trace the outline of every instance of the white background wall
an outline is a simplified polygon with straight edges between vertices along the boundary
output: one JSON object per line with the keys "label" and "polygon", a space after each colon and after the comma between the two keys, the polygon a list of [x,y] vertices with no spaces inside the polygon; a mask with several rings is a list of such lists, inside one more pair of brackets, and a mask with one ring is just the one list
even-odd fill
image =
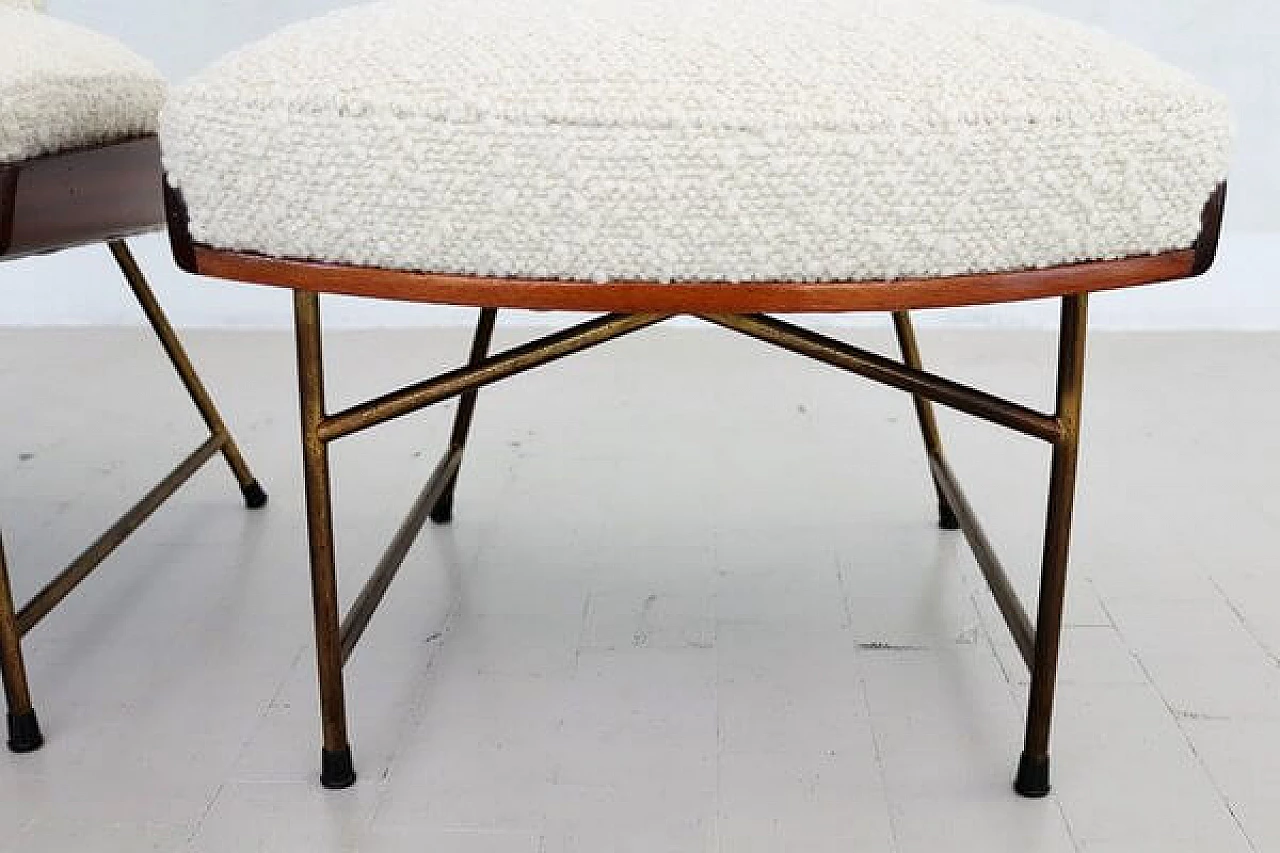
{"label": "white background wall", "polygon": [[[1021,0],[1042,9],[1102,26],[1189,70],[1228,93],[1235,105],[1238,133],[1224,240],[1217,269],[1203,280],[1106,295],[1095,300],[1094,322],[1109,328],[1213,328],[1280,329],[1280,5],[1274,0]],[[181,80],[224,52],[290,22],[350,3],[335,0],[114,0],[51,0],[52,13],[114,35],[154,61],[173,80]],[[127,324],[138,322],[137,311],[112,280],[105,250],[92,248],[0,266],[0,325]],[[177,322],[192,326],[283,326],[289,322],[289,302],[285,292],[192,279],[175,270],[159,238],[142,238],[135,246]],[[461,322],[470,318],[456,310],[352,300],[336,305],[330,316],[331,326],[390,326]],[[1056,317],[1051,305],[1037,304],[931,313],[932,322],[965,324],[1050,325]]]}

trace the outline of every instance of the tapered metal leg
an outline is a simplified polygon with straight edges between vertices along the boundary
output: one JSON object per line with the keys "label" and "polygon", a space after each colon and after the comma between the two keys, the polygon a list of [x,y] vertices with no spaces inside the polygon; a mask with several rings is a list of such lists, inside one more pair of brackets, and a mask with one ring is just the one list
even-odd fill
{"label": "tapered metal leg", "polygon": [[7,704],[8,746],[13,752],[26,753],[39,749],[44,742],[32,704],[21,646],[21,633],[18,627],[11,587],[2,541],[0,541],[0,667]]}
{"label": "tapered metal leg", "polygon": [[1062,436],[1054,445],[1040,586],[1025,745],[1015,783],[1016,792],[1028,797],[1043,797],[1050,791],[1049,754],[1048,750],[1057,670],[1077,466],[1087,322],[1087,295],[1063,297],[1057,389],[1057,414],[1063,426]]}
{"label": "tapered metal leg", "polygon": [[[919,395],[912,395],[927,455],[930,460],[944,461],[943,449],[934,411],[930,401]],[[915,370],[923,370],[922,361],[912,323],[908,311],[893,312],[894,325],[904,363]],[[939,507],[939,527],[948,530],[957,530],[960,526],[956,513],[948,501],[936,476],[932,474]]]}
{"label": "tapered metal leg", "polygon": [[165,351],[212,435],[224,440],[221,450],[240,486],[248,507],[255,509],[266,505],[267,496],[253,475],[219,413],[217,408],[194,368],[186,352],[125,241],[114,241],[108,244],[111,252]]}
{"label": "tapered metal leg", "polygon": [[[478,396],[478,388],[461,394],[453,426],[448,452],[458,452],[459,462],[443,491],[431,510],[430,517],[435,523],[448,523],[452,518],[454,495],[458,480],[462,455],[465,450]],[[497,309],[486,308],[481,310],[475,333],[468,363],[468,367],[474,367],[487,357],[496,323]]]}
{"label": "tapered metal leg", "polygon": [[318,297],[314,292],[295,291],[294,297],[304,474],[323,740],[321,784],[332,789],[350,787],[356,779],[347,732],[342,668],[343,664],[334,547],[328,446],[319,436],[318,428],[325,414],[321,319]]}

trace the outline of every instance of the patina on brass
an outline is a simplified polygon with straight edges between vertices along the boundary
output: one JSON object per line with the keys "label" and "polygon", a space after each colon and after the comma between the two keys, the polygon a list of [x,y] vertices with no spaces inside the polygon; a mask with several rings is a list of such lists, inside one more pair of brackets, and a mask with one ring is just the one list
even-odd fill
{"label": "patina on brass", "polygon": [[[473,418],[478,397],[478,388],[474,388],[461,395],[452,430],[449,447],[458,451],[460,465]],[[484,308],[480,313],[467,367],[475,368],[487,357],[497,319],[498,309]],[[432,507],[430,516],[437,523],[447,523],[452,517],[453,499],[459,472],[456,468],[445,488]]]}
{"label": "patina on brass", "polygon": [[0,541],[0,672],[7,701],[8,745],[14,752],[30,752],[39,748],[43,742],[33,707],[21,646],[21,635],[16,622],[10,581],[2,541]]}
{"label": "patina on brass", "polygon": [[[943,449],[935,415],[928,399],[918,394],[913,394],[913,401],[931,470],[934,462],[944,462]],[[909,311],[898,311],[893,313],[895,331],[904,363],[913,370],[923,371],[923,365]],[[939,507],[939,524],[943,529],[954,530],[959,528],[959,521],[936,473],[934,478]]]}
{"label": "patina on brass", "polygon": [[109,249],[154,331],[209,430],[210,436],[18,611],[14,607],[6,564],[0,547],[0,663],[9,711],[9,747],[16,752],[28,752],[39,748],[43,742],[31,700],[20,641],[98,568],[115,550],[208,461],[220,452],[235,475],[250,509],[263,506],[268,499],[251,472],[172,327],[124,240],[109,241]]}
{"label": "patina on brass", "polygon": [[220,450],[249,503],[260,506],[261,496],[254,477],[179,339],[127,245],[122,241],[114,241],[108,244],[113,256],[174,368],[205,423],[211,436],[221,439]]}
{"label": "patina on brass", "polygon": [[317,437],[327,442],[374,426],[548,363],[655,324],[671,316],[664,314],[611,314],[578,325],[431,379],[385,395],[369,402],[357,405],[336,414],[322,417],[317,429]]}
{"label": "patina on brass", "polygon": [[781,320],[761,315],[701,315],[703,319],[782,348],[862,376],[878,383],[910,392],[926,399],[1035,437],[1051,441],[1059,438],[1061,426],[1056,418],[941,377],[916,369]]}
{"label": "patina on brass", "polygon": [[[480,388],[660,322],[669,315],[607,315],[493,356],[488,355],[497,313],[495,309],[482,309],[468,365],[330,416],[325,413],[321,314],[317,293],[298,290],[294,294],[304,467],[323,737],[321,782],[327,788],[345,788],[356,780],[347,733],[342,672],[428,516],[446,522],[451,514],[453,494]],[[340,616],[337,596],[328,443],[334,440],[361,431],[454,397],[461,398],[448,448],[344,618]]]}
{"label": "patina on brass", "polygon": [[[451,518],[453,495],[480,388],[668,319],[666,314],[610,314],[490,357],[497,309],[482,309],[467,365],[332,415],[325,414],[319,297],[315,292],[294,290],[305,475],[323,731],[323,785],[342,788],[356,781],[347,734],[342,671],[428,516],[441,523]],[[711,323],[912,394],[940,509],[940,525],[947,529],[962,529],[1032,677],[1026,740],[1015,788],[1025,796],[1043,796],[1048,790],[1048,745],[1072,510],[1082,394],[1087,295],[1063,296],[1056,408],[1051,416],[924,371],[909,313],[895,311],[893,319],[903,359],[901,363],[765,315],[711,314],[698,316]],[[334,558],[328,443],[454,397],[461,398],[447,450],[344,619],[340,621]],[[932,404],[936,402],[1052,444],[1053,462],[1037,622],[1034,626],[943,454],[942,442]]]}
{"label": "patina on brass", "polygon": [[1025,745],[1015,785],[1019,793],[1031,797],[1046,796],[1050,790],[1048,749],[1057,669],[1076,479],[1084,378],[1087,320],[1087,295],[1063,297],[1061,313],[1056,400],[1056,417],[1062,428],[1062,435],[1053,444],[1051,474],[1041,573]]}
{"label": "patina on brass", "polygon": [[184,483],[224,446],[225,437],[211,437],[204,442],[92,544],[87,548],[62,572],[45,586],[18,614],[17,623],[20,634],[24,636],[76,588],[120,545]]}

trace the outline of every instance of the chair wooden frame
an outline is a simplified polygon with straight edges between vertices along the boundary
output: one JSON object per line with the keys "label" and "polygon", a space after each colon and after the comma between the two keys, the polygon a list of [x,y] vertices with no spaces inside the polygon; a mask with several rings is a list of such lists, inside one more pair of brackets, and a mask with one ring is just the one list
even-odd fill
{"label": "chair wooden frame", "polygon": [[15,608],[3,546],[0,542],[0,666],[8,709],[8,747],[22,754],[39,749],[45,741],[32,703],[21,640],[83,582],[134,531],[210,459],[221,453],[239,484],[247,506],[255,510],[268,502],[126,243],[127,237],[162,228],[165,224],[160,153],[156,137],[150,136],[67,152],[0,166],[0,261],[104,242],[208,429],[209,437],[20,609]]}
{"label": "chair wooden frame", "polygon": [[[679,315],[688,315],[912,394],[939,503],[940,526],[963,531],[1032,677],[1024,745],[1013,787],[1025,797],[1043,797],[1049,792],[1049,746],[1078,455],[1089,292],[1194,277],[1210,269],[1217,251],[1226,185],[1214,192],[1204,208],[1202,233],[1193,247],[1164,254],[1009,273],[892,282],[788,283],[593,283],[428,274],[297,261],[215,249],[192,241],[181,194],[166,190],[174,257],[189,273],[293,289],[305,484],[323,740],[321,783],[328,788],[347,788],[356,778],[347,731],[343,669],[428,516],[441,524],[452,517],[454,493],[480,388]],[[442,458],[345,617],[340,614],[337,592],[328,447],[331,442],[455,397],[459,402],[451,438]],[[320,292],[477,307],[481,309],[469,361],[462,367],[331,414],[325,405]],[[1053,449],[1037,616],[1033,624],[945,457],[933,409],[935,402],[1044,441]],[[1052,413],[1038,411],[924,371],[909,313],[913,309],[988,304],[1047,297],[1062,299],[1055,406]],[[891,311],[903,359],[896,361],[765,315],[772,312]],[[498,312],[502,307],[599,311],[606,315],[495,355],[488,354]]]}

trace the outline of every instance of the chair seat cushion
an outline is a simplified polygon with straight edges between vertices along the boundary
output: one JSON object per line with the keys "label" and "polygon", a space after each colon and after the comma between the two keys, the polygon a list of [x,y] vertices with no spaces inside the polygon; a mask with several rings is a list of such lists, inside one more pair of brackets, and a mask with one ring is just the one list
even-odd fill
{"label": "chair seat cushion", "polygon": [[1231,122],[1223,99],[1182,73],[1095,30],[1020,8],[965,0],[563,0],[406,0],[353,7],[292,27],[229,56],[174,93],[160,124],[168,179],[185,197],[193,239],[209,246],[294,258],[427,272],[588,280],[808,281],[873,280],[1015,270],[1189,248],[1198,237],[1204,203],[1226,175]]}
{"label": "chair seat cushion", "polygon": [[56,152],[155,133],[157,117],[165,94],[165,83],[153,66],[110,38],[16,5],[0,3],[0,164],[12,163]]}

